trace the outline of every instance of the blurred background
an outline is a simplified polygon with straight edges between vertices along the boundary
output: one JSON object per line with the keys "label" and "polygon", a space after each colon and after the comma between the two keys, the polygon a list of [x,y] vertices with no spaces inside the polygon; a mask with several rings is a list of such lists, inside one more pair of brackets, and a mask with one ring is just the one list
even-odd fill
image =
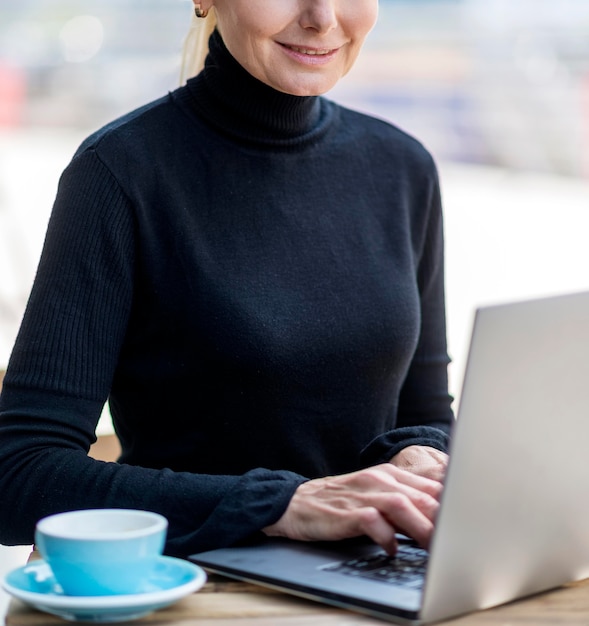
{"label": "blurred background", "polygon": [[[458,396],[474,308],[483,304],[589,289],[589,50],[589,1],[579,0],[380,0],[380,18],[354,71],[329,95],[335,100],[391,121],[422,140],[439,163],[445,207],[447,254],[448,339],[453,363],[450,370],[452,391]],[[100,125],[178,86],[181,47],[193,6],[189,0],[2,0],[0,7],[0,370],[6,366],[32,282],[59,175],[81,140]],[[0,550],[0,565],[11,562]],[[99,428],[109,431],[107,417]]]}

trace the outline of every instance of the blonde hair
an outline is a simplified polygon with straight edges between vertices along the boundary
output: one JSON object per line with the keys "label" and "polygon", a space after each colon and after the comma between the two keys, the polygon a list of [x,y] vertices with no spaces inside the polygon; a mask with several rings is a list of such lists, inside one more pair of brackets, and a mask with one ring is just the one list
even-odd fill
{"label": "blonde hair", "polygon": [[184,41],[181,67],[180,82],[182,85],[190,78],[196,75],[203,69],[206,56],[208,52],[208,44],[209,38],[216,25],[216,20],[213,8],[206,18],[197,18],[193,11],[189,30]]}

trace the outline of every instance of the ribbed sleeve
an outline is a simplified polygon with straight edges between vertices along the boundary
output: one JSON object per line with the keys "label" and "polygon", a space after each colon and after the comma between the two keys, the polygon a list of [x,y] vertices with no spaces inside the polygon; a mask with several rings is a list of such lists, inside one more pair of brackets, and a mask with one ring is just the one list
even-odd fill
{"label": "ribbed sleeve", "polygon": [[108,395],[113,373],[125,330],[133,296],[134,232],[133,214],[118,184],[92,150],[77,157],[63,174],[49,225],[38,273],[11,362],[10,383],[14,386],[46,389],[104,403]]}
{"label": "ribbed sleeve", "polygon": [[[238,541],[279,519],[296,487],[305,479],[293,473],[258,470],[240,477],[199,475],[93,461],[84,454],[94,439],[94,428],[111,385],[132,304],[135,249],[133,212],[117,182],[92,149],[75,158],[62,177],[48,231],[39,270],[11,361],[0,403],[0,471],[3,500],[12,504],[0,507],[0,540],[6,544],[31,543],[36,521],[42,516],[61,510],[97,507],[133,507],[159,511],[170,520],[170,529],[166,553],[180,555]],[[225,518],[229,525],[220,533]]]}

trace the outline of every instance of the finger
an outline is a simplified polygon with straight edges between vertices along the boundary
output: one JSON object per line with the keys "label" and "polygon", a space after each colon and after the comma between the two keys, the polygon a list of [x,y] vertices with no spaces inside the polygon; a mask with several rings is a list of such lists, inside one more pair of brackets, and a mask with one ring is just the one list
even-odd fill
{"label": "finger", "polygon": [[402,493],[395,493],[388,496],[378,509],[392,527],[416,540],[421,547],[428,548],[430,543],[434,527],[434,522],[435,514],[431,517],[418,508],[413,501],[409,497]]}
{"label": "finger", "polygon": [[[439,507],[438,501],[429,494],[397,481],[391,480],[390,491],[380,491],[381,484],[378,491],[365,491],[358,501],[358,508],[369,508],[377,510],[391,528],[400,530],[414,538],[423,546],[428,546]],[[382,543],[383,539],[379,539],[377,543]]]}
{"label": "finger", "polygon": [[349,495],[355,491],[354,499],[358,506],[374,506],[379,508],[380,504],[379,495],[383,494],[387,495],[399,492],[410,498],[413,503],[433,522],[437,513],[442,486],[440,483],[415,475],[393,467],[388,464],[366,469],[356,474],[353,481],[345,483]]}
{"label": "finger", "polygon": [[439,481],[404,470],[389,463],[378,467],[395,479],[398,483],[409,486],[421,492],[427,493],[439,502],[441,495],[443,488],[443,484]]}
{"label": "finger", "polygon": [[390,520],[394,520],[394,513],[397,500],[396,496],[400,495],[408,500],[416,510],[432,522],[435,521],[439,507],[439,503],[437,499],[430,494],[415,488],[409,484],[392,479],[380,481],[376,489],[366,489],[360,494],[356,495],[357,507],[367,506],[373,507],[379,510]]}
{"label": "finger", "polygon": [[432,523],[435,522],[439,508],[439,501],[432,495],[405,485],[399,485],[397,493],[407,497],[413,506]]}
{"label": "finger", "polygon": [[364,507],[366,508],[357,509],[356,513],[358,517],[359,529],[359,533],[367,536],[384,549],[389,555],[393,556],[396,554],[398,546],[396,536],[396,530],[382,514],[379,510],[373,507]]}
{"label": "finger", "polygon": [[377,508],[368,506],[338,513],[330,522],[326,519],[314,528],[315,535],[308,538],[315,539],[328,538],[334,540],[340,540],[363,536],[368,537],[392,556],[396,555],[397,547],[396,530]]}
{"label": "finger", "polygon": [[341,539],[364,535],[369,537],[389,554],[394,555],[397,550],[396,531],[401,532],[413,538],[423,547],[429,546],[433,529],[433,522],[417,508],[410,498],[400,492],[392,494],[373,494],[366,497],[371,504],[344,511],[339,511],[332,520],[327,534],[333,539]]}

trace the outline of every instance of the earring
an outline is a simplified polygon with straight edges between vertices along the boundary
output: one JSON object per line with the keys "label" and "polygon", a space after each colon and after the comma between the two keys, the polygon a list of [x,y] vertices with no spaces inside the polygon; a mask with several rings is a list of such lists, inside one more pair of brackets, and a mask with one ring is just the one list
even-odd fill
{"label": "earring", "polygon": [[195,14],[197,18],[206,18],[208,14],[208,10],[203,10],[200,3],[196,4],[195,5]]}

